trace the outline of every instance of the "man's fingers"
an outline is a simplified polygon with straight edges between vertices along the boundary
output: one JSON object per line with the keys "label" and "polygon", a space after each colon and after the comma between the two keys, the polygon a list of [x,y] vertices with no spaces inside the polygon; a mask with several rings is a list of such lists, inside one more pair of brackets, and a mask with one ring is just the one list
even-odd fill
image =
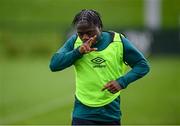
{"label": "man's fingers", "polygon": [[90,48],[90,51],[96,51],[98,49],[96,48]]}
{"label": "man's fingers", "polygon": [[91,47],[93,43],[96,39],[97,35],[96,35],[92,37],[83,44],[81,48],[81,53],[88,53],[92,51],[96,51],[98,49],[96,48],[91,48]]}
{"label": "man's fingers", "polygon": [[102,88],[104,89],[100,90],[103,91],[107,89],[108,91],[112,93],[116,91],[116,88],[115,88],[110,85],[108,85]]}
{"label": "man's fingers", "polygon": [[108,87],[107,83],[106,86],[105,84],[101,91],[103,91],[107,89]]}
{"label": "man's fingers", "polygon": [[103,91],[109,88],[110,84],[111,83],[108,83],[105,85],[104,86],[102,89],[102,91]]}
{"label": "man's fingers", "polygon": [[106,85],[105,84],[102,90],[103,91],[107,89],[108,91],[114,94],[116,93],[120,90],[119,87],[117,87],[116,83],[113,81],[108,82]]}
{"label": "man's fingers", "polygon": [[91,48],[93,41],[93,39],[91,39],[88,43],[88,44]]}
{"label": "man's fingers", "polygon": [[85,42],[90,46],[92,46],[92,42],[93,38],[92,36],[90,39]]}
{"label": "man's fingers", "polygon": [[96,41],[97,35],[96,35],[92,37],[85,43],[89,43],[87,44],[91,47],[94,42]]}
{"label": "man's fingers", "polygon": [[86,49],[86,51],[90,51],[91,49],[89,45],[88,44],[84,44],[84,46]]}
{"label": "man's fingers", "polygon": [[100,90],[103,91],[108,88],[105,87]]}

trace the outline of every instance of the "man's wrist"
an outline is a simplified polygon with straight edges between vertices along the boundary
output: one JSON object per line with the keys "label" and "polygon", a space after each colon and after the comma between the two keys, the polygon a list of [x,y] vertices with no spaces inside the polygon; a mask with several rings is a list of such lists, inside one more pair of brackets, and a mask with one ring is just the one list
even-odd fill
{"label": "man's wrist", "polygon": [[78,50],[80,54],[84,54],[83,50],[82,52],[82,47],[80,46],[79,45]]}
{"label": "man's wrist", "polygon": [[119,82],[117,83],[123,88],[121,89],[125,89],[127,86],[127,85],[124,80],[123,77],[121,77],[115,81]]}
{"label": "man's wrist", "polygon": [[81,47],[77,47],[74,51],[75,51],[76,56],[81,57],[84,55],[80,52],[79,48]]}

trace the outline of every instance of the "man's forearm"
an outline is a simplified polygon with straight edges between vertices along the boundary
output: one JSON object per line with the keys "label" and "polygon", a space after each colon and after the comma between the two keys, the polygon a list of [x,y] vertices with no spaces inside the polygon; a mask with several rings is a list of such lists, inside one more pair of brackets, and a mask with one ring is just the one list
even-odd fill
{"label": "man's forearm", "polygon": [[78,59],[82,57],[82,53],[81,55],[79,51],[78,50],[78,49],[79,48],[75,49],[69,52],[63,52],[55,53],[51,59],[51,61],[49,66],[51,70],[52,72],[53,70],[53,72],[62,70],[70,66]]}
{"label": "man's forearm", "polygon": [[143,60],[140,61],[134,66],[133,67],[128,73],[121,77],[117,79],[118,82],[122,88],[126,88],[129,84],[142,77],[148,73],[150,69],[148,64],[147,61]]}

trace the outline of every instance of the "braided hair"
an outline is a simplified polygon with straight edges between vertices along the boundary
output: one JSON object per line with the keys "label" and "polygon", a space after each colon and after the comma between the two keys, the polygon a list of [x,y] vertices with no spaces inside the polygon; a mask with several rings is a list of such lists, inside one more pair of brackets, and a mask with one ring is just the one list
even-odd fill
{"label": "braided hair", "polygon": [[78,13],[76,14],[73,20],[72,24],[75,26],[79,23],[81,22],[85,22],[89,24],[90,25],[94,25],[100,28],[104,27],[103,26],[100,14],[96,11],[91,9],[84,9],[82,10]]}

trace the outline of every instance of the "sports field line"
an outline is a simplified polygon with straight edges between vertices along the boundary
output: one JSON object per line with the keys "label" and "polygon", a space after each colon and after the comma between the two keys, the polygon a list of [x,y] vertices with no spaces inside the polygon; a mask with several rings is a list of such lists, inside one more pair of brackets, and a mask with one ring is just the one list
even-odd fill
{"label": "sports field line", "polygon": [[61,98],[56,99],[47,103],[44,103],[36,106],[20,113],[16,113],[12,115],[4,117],[5,118],[0,119],[0,124],[14,124],[20,121],[22,121],[33,117],[38,115],[52,111],[56,109],[64,106],[72,102],[72,97],[65,97],[65,99],[64,97],[62,101]]}

